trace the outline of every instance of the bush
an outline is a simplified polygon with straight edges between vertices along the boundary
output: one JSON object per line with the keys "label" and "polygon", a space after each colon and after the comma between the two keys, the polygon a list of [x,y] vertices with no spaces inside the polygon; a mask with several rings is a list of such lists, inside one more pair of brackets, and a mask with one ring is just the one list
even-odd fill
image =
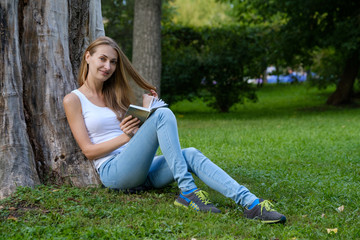
{"label": "bush", "polygon": [[185,99],[191,100],[195,97],[201,97],[206,101],[209,106],[222,112],[228,112],[231,106],[242,101],[246,98],[256,100],[255,91],[244,79],[255,72],[258,72],[258,65],[254,63],[261,53],[254,40],[256,36],[255,32],[250,33],[238,27],[218,28],[210,28],[194,29],[187,27],[173,26],[163,30],[163,69],[161,86],[164,100],[170,103]]}
{"label": "bush", "polygon": [[227,29],[221,28],[223,29],[207,29],[204,31],[204,35],[209,37],[206,40],[206,49],[203,53],[202,61],[205,74],[203,81],[205,88],[210,94],[203,95],[204,99],[210,107],[214,108],[222,112],[228,112],[231,106],[238,102],[242,103],[245,98],[256,100],[255,90],[245,81],[245,73],[249,71],[250,66],[248,65],[254,53],[251,52],[250,42],[243,30],[231,28]]}
{"label": "bush", "polygon": [[169,104],[186,99],[191,100],[199,94],[197,92],[200,87],[201,79],[203,77],[203,73],[200,58],[200,47],[202,44],[202,36],[197,32],[191,28],[179,27],[174,27],[163,30],[162,51],[162,59],[163,59],[161,87],[162,97]]}

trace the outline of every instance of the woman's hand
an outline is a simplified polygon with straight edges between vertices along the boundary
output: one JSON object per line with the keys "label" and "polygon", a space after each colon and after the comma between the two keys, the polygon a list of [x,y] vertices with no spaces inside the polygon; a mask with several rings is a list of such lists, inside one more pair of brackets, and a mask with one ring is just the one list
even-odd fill
{"label": "woman's hand", "polygon": [[137,131],[138,131],[139,127],[140,120],[136,118],[134,118],[130,115],[123,119],[120,124],[120,128],[128,137],[132,138]]}
{"label": "woman's hand", "polygon": [[158,95],[156,91],[154,90],[150,90],[150,93],[148,95],[152,96],[157,99],[158,97]]}
{"label": "woman's hand", "polygon": [[143,107],[147,108],[151,106],[150,105],[152,101],[153,98],[157,99],[158,97],[158,93],[157,95],[156,91],[152,90],[149,91],[151,92],[147,94],[143,94]]}

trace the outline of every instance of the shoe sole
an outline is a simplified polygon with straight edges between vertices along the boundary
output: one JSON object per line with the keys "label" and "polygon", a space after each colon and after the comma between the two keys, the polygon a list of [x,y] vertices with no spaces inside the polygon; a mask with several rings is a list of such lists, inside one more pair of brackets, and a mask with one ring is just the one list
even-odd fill
{"label": "shoe sole", "polygon": [[174,204],[175,206],[182,207],[188,210],[191,209],[192,211],[201,212],[210,212],[215,214],[220,213],[222,212],[220,210],[220,212],[204,211],[199,210],[201,209],[196,209],[190,205],[188,206],[185,205],[181,203],[176,200],[175,199]]}
{"label": "shoe sole", "polygon": [[175,206],[182,207],[186,209],[189,209],[189,207],[184,205],[181,203],[179,203],[179,202],[175,200],[174,203]]}
{"label": "shoe sole", "polygon": [[281,217],[280,219],[276,220],[261,220],[262,223],[269,224],[273,224],[280,223],[285,224],[286,220],[286,217]]}

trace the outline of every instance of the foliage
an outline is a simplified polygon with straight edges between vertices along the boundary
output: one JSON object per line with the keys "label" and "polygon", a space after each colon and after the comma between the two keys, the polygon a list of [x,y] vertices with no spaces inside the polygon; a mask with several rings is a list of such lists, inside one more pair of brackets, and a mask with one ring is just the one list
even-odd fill
{"label": "foliage", "polygon": [[312,86],[316,86],[321,89],[321,88],[325,88],[332,85],[336,85],[338,83],[342,69],[343,56],[337,52],[336,52],[334,48],[328,48],[326,49],[318,49],[314,54],[314,62],[311,68],[311,71],[316,73],[315,77],[309,74],[310,77],[308,78],[309,82]]}
{"label": "foliage", "polygon": [[206,43],[204,47],[205,50],[202,57],[204,73],[204,77],[202,81],[209,93],[203,96],[206,102],[212,107],[223,112],[228,112],[232,105],[239,102],[243,102],[245,98],[256,100],[255,92],[245,80],[245,77],[251,74],[253,58],[258,55],[256,46],[252,46],[252,42],[245,30],[238,28],[226,28],[216,29],[212,28],[210,29],[205,29],[203,33]]}
{"label": "foliage", "polygon": [[[279,211],[287,216],[288,222],[284,225],[266,225],[243,218],[241,208],[237,208],[233,201],[210,189],[196,179],[198,186],[209,192],[212,200],[224,213],[218,215],[198,213],[177,208],[172,204],[179,192],[175,184],[163,189],[130,195],[101,188],[79,188],[67,186],[39,186],[33,189],[21,188],[12,196],[0,202],[0,239],[193,239],[357,239],[360,233],[359,211],[360,197],[359,155],[358,130],[360,126],[360,111],[356,108],[338,108],[322,105],[333,89],[319,90],[301,85],[278,85],[264,87],[258,90],[259,102],[239,105],[228,114],[215,113],[209,108],[210,113],[199,113],[204,110],[205,103],[197,103],[197,110],[176,114],[179,126],[180,141],[183,147],[196,147],[238,181],[260,197],[271,200]],[[337,233],[328,234],[327,229],[338,229]],[[178,103],[178,110],[183,103]]]}
{"label": "foliage", "polygon": [[[248,17],[248,20],[254,24],[261,24],[261,21],[277,23],[278,29],[277,40],[280,44],[276,51],[282,51],[283,59],[288,63],[298,60],[306,66],[312,65],[312,54],[317,53],[323,54],[322,50],[318,51],[318,49],[324,49],[325,53],[329,49],[335,51],[332,58],[332,63],[336,59],[338,66],[334,67],[339,71],[335,75],[340,76],[343,72],[346,62],[354,56],[360,57],[360,26],[359,22],[360,12],[360,2],[351,0],[339,1],[329,1],[323,0],[319,1],[305,0],[274,0],[265,2],[261,0],[233,0],[239,21],[244,21],[244,17]],[[320,69],[320,73],[333,72],[333,65],[323,64],[321,65],[327,69]],[[334,78],[329,78],[328,74],[321,79],[333,82]],[[317,59],[322,56],[316,56],[315,59]],[[338,62],[341,58],[342,62]],[[326,85],[326,81],[322,81]]]}
{"label": "foliage", "polygon": [[342,1],[334,1],[330,2],[325,0],[320,1],[302,0],[277,0],[269,1],[264,4],[262,0],[240,1],[235,0],[239,16],[246,16],[247,12],[242,12],[246,9],[251,11],[256,17],[247,20],[257,23],[263,21],[277,23],[280,28],[282,35],[287,37],[283,39],[288,45],[282,46],[294,53],[306,53],[308,49],[317,46],[322,47],[335,46],[335,48],[349,51],[354,50],[359,48],[359,43],[357,40],[359,36],[358,12],[359,6],[359,2],[350,0]]}
{"label": "foliage", "polygon": [[233,20],[231,13],[231,5],[226,3],[220,3],[215,0],[174,0],[170,2],[170,6],[175,9],[174,13],[171,18],[171,22],[172,22],[176,25],[180,25],[190,27],[205,27],[203,26],[212,27],[220,27],[226,25],[232,24]]}
{"label": "foliage", "polygon": [[223,112],[227,112],[232,105],[238,102],[242,102],[246,98],[256,100],[254,91],[246,81],[246,77],[250,77],[259,76],[262,71],[257,59],[262,57],[261,47],[259,47],[261,35],[256,30],[248,31],[242,27],[198,28],[196,29],[188,27],[174,26],[163,29],[163,44],[162,48],[163,58],[162,89],[163,94],[162,96],[167,102],[172,103],[184,99],[192,99],[196,96],[202,96],[208,103],[212,107]]}
{"label": "foliage", "polygon": [[126,55],[131,59],[132,53],[132,41],[133,29],[134,7],[134,0],[125,0],[127,1],[119,0],[101,0],[102,9],[102,13],[104,20],[104,26],[106,35],[114,39],[120,46]]}
{"label": "foliage", "polygon": [[185,99],[189,99],[190,100],[197,96],[203,74],[201,70],[200,53],[203,42],[201,34],[189,27],[170,26],[162,30],[162,60],[163,64],[162,69],[162,75],[161,86],[162,98],[169,104]]}

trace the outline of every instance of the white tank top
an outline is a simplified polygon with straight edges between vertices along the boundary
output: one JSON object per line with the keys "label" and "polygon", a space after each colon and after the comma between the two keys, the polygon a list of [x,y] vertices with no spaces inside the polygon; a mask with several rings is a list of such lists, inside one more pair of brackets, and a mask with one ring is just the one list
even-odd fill
{"label": "white tank top", "polygon": [[[119,126],[120,122],[117,118],[116,114],[112,110],[107,107],[100,107],[96,105],[89,101],[83,93],[76,89],[71,92],[75,93],[79,97],[81,104],[82,109],[82,113],[87,130],[90,139],[93,144],[96,144],[107,141],[116,137],[124,133]],[[114,155],[119,153],[125,148],[126,144],[107,155],[94,161],[95,168],[98,169],[101,165],[103,163]]]}

